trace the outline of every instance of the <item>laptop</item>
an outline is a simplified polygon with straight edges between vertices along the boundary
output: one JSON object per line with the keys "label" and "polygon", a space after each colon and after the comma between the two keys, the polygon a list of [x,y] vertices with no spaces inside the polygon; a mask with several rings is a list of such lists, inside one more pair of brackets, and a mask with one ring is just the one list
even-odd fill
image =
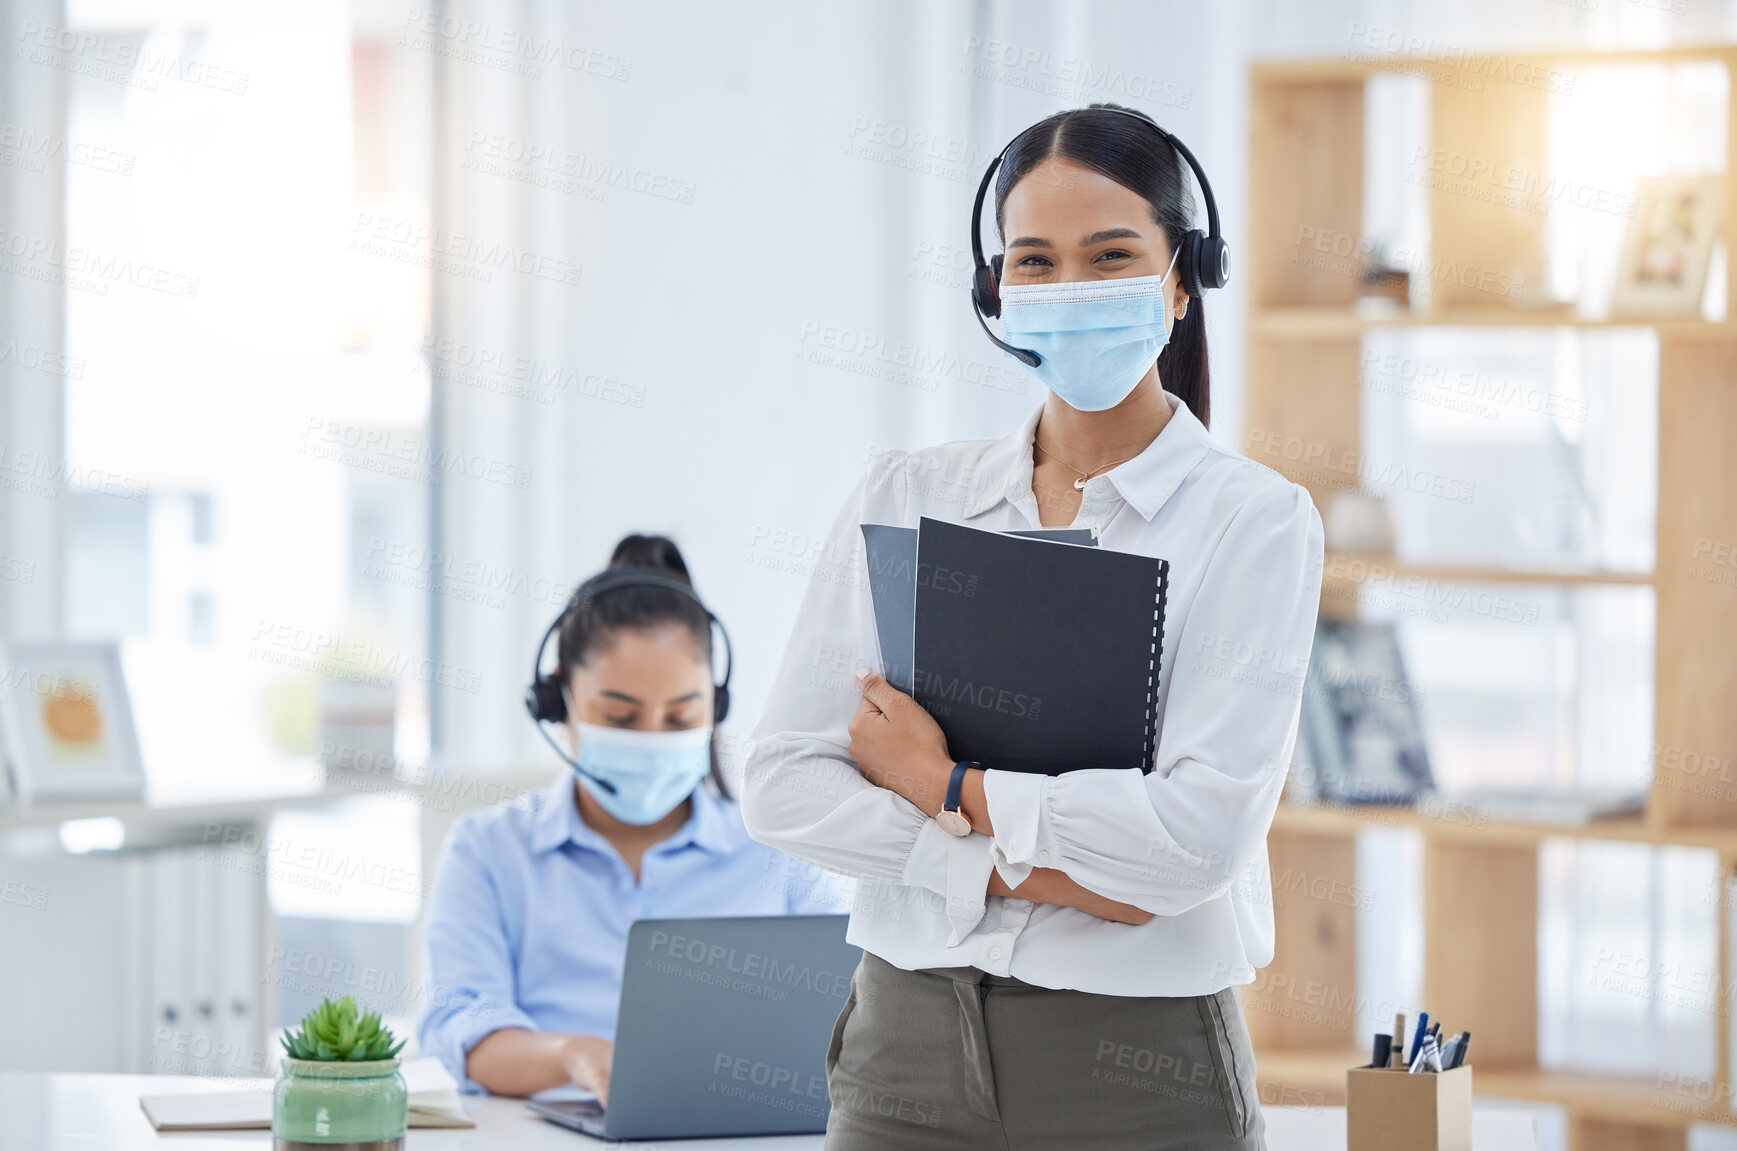
{"label": "laptop", "polygon": [[537,1115],[595,1137],[617,1140],[824,1133],[830,1108],[824,1060],[832,1029],[844,1004],[862,951],[845,942],[848,914],[783,916],[638,920],[630,926],[606,1108],[595,1100],[532,1100],[527,1104]]}

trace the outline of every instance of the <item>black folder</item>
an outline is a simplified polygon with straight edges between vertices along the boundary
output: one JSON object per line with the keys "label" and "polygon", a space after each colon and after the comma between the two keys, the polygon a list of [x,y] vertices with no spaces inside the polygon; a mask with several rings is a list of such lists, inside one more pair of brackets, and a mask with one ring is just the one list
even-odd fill
{"label": "black folder", "polygon": [[[865,540],[866,560],[884,675],[890,684],[909,695],[911,691],[914,639],[914,618],[917,575],[918,528],[891,525],[864,524],[860,527]],[[1011,532],[1007,534],[1049,539],[1087,546],[1097,546],[1091,529],[1052,528]]]}
{"label": "black folder", "polygon": [[919,523],[913,695],[941,724],[953,758],[979,760],[987,767],[1052,775],[1077,768],[1153,769],[1157,736],[1156,714],[1169,562],[1158,558],[1007,535],[924,517]]}

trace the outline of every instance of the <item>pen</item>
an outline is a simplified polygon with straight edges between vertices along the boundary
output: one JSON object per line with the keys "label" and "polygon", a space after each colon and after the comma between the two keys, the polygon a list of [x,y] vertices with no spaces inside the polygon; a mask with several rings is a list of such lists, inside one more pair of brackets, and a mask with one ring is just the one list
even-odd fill
{"label": "pen", "polygon": [[1404,1012],[1396,1012],[1392,1041],[1391,1056],[1389,1066],[1402,1069],[1405,1067],[1404,1056],[1405,1051],[1406,1017]]}
{"label": "pen", "polygon": [[1388,1067],[1391,1059],[1391,1036],[1383,1033],[1375,1033],[1374,1038],[1373,1054],[1370,1066],[1374,1068]]}
{"label": "pen", "polygon": [[1463,1031],[1459,1037],[1459,1042],[1455,1054],[1454,1068],[1464,1064],[1470,1040],[1470,1031]]}
{"label": "pen", "polygon": [[1419,1011],[1417,1027],[1406,1061],[1413,1064],[1422,1050],[1424,1041],[1429,1033],[1429,1015],[1427,1011]]}
{"label": "pen", "polygon": [[1435,1043],[1434,1037],[1426,1033],[1420,1051],[1409,1067],[1410,1073],[1438,1072],[1442,1070],[1439,1052]]}

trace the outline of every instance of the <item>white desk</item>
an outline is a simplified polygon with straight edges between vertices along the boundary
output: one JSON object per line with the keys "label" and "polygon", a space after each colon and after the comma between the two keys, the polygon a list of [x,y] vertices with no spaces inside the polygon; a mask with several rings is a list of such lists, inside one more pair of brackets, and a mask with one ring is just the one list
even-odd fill
{"label": "white desk", "polygon": [[[255,1151],[272,1143],[269,1130],[157,1134],[138,1105],[138,1095],[220,1089],[222,1081],[180,1076],[0,1073],[0,1124],[4,1124],[4,1145],[37,1151],[131,1151],[142,1148],[188,1151]],[[821,1135],[609,1144],[535,1118],[519,1100],[493,1097],[465,1097],[466,1109],[478,1125],[473,1129],[411,1129],[406,1141],[407,1151],[567,1151],[585,1147],[656,1148],[667,1151],[819,1151],[824,1139]],[[1346,1146],[1343,1108],[1266,1107],[1269,1151],[1329,1151]],[[1473,1113],[1476,1151],[1537,1151],[1530,1111],[1480,1108]]]}

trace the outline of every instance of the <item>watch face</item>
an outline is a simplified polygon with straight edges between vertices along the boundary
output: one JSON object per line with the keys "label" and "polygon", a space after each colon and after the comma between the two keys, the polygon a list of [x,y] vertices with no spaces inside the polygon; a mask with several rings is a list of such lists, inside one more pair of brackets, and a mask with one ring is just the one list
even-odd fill
{"label": "watch face", "polygon": [[959,811],[944,809],[936,815],[935,819],[946,832],[956,836],[964,836],[971,833],[971,826],[967,818]]}

